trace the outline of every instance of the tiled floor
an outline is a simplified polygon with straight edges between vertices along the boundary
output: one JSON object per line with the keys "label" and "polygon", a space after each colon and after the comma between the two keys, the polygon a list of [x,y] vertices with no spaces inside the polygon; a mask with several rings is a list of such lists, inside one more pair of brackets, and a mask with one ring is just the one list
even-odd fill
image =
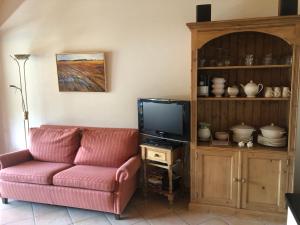
{"label": "tiled floor", "polygon": [[221,215],[205,212],[187,210],[187,205],[185,201],[177,201],[172,209],[169,209],[167,201],[163,198],[159,196],[152,196],[146,200],[136,194],[130,203],[122,216],[122,220],[115,220],[112,214],[86,210],[41,204],[10,200],[8,205],[0,204],[0,225],[72,225],[70,224],[77,225],[283,225],[286,223],[276,223],[271,221],[267,221],[260,218],[248,218],[229,215]]}

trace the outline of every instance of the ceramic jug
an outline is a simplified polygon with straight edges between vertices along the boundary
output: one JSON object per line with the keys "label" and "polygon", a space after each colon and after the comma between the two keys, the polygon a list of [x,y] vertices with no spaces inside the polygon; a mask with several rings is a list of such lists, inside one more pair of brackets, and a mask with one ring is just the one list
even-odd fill
{"label": "ceramic jug", "polygon": [[227,90],[227,92],[230,97],[236,97],[238,95],[239,91],[238,87],[236,86],[231,86],[233,87],[228,87]]}
{"label": "ceramic jug", "polygon": [[199,123],[198,132],[198,136],[201,142],[202,141],[209,141],[211,136],[211,132],[209,128],[210,124],[204,123]]}

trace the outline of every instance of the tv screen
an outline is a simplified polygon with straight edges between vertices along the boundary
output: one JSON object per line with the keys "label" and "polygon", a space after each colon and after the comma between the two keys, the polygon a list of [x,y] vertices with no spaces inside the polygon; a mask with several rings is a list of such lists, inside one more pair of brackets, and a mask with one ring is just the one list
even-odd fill
{"label": "tv screen", "polygon": [[190,112],[189,108],[189,102],[187,101],[168,100],[162,99],[138,99],[139,125],[139,129],[142,134],[149,135],[161,138],[176,140],[181,141],[189,141],[189,116]]}

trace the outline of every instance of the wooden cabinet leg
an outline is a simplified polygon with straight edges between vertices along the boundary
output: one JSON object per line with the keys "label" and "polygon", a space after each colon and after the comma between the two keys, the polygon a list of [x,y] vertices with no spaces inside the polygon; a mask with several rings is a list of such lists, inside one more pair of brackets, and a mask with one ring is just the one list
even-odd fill
{"label": "wooden cabinet leg", "polygon": [[172,194],[170,195],[169,193],[168,198],[169,204],[169,208],[172,208],[174,201],[174,195]]}
{"label": "wooden cabinet leg", "polygon": [[147,163],[145,159],[143,162],[143,168],[144,178],[143,176],[144,182],[143,180],[144,185],[144,189],[143,191],[144,197],[147,197],[148,193],[148,185],[147,170]]}
{"label": "wooden cabinet leg", "polygon": [[169,187],[169,192],[168,196],[169,204],[172,205],[173,203],[174,198],[173,195],[173,174],[172,165],[169,165],[168,167],[168,171]]}

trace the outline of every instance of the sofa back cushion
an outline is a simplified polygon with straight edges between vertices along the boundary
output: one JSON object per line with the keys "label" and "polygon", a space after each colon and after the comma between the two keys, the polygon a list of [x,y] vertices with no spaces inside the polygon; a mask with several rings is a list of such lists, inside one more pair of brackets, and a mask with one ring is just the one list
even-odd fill
{"label": "sofa back cushion", "polygon": [[83,129],[82,133],[81,146],[77,152],[75,160],[75,164],[80,165],[91,165],[109,167],[113,167],[118,168],[127,160],[133,155],[137,154],[138,146],[138,132],[136,129],[116,128],[97,128],[95,129]]}
{"label": "sofa back cushion", "polygon": [[76,153],[80,145],[80,132],[78,128],[69,128],[65,129],[61,128],[30,128],[30,146],[29,150],[35,160],[51,162],[68,163],[73,163]]}

